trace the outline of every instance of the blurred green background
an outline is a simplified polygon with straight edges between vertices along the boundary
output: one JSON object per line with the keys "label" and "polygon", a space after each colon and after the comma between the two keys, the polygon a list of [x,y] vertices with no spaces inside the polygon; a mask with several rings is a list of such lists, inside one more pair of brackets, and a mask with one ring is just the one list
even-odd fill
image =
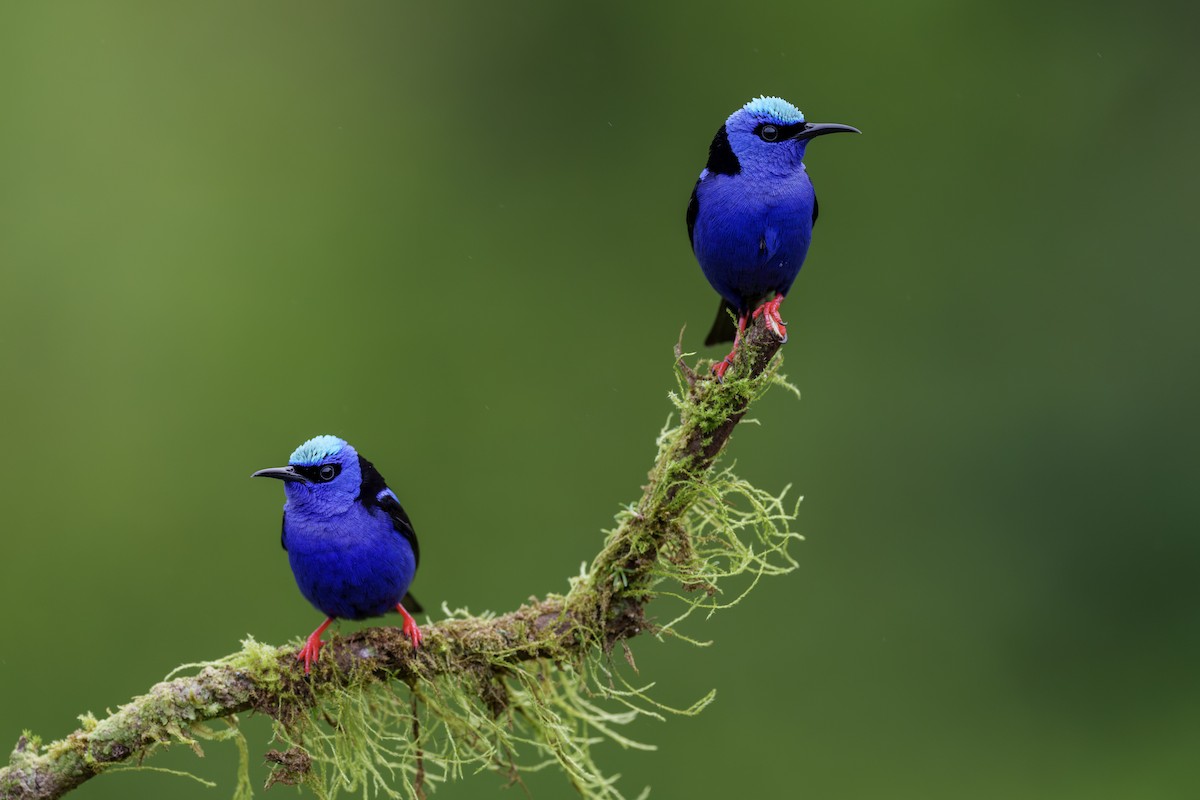
{"label": "blurred green background", "polygon": [[[855,124],[866,135],[819,140],[808,153],[823,212],[809,260],[786,306],[786,370],[805,396],[771,395],[737,433],[729,455],[754,483],[803,493],[798,573],[767,582],[741,606],[689,630],[712,648],[634,641],[639,667],[667,701],[685,705],[716,686],[717,702],[699,717],[637,726],[656,754],[604,746],[599,756],[630,795],[651,784],[655,797],[1184,798],[1200,793],[1200,554],[1196,212],[1197,53],[1190,5],[930,2],[756,3],[7,3],[0,7],[0,301],[3,551],[0,567],[0,751],[27,728],[52,739],[145,689],[177,664],[227,654],[246,633],[275,644],[308,633],[320,619],[298,594],[278,543],[280,487],[249,480],[251,470],[281,464],[300,440],[324,432],[345,436],[380,467],[415,519],[425,560],[415,589],[426,604],[502,610],[567,584],[621,504],[636,498],[673,388],[670,349],[682,326],[695,349],[718,305],[685,242],[684,207],[714,131],[729,112],[760,92],[791,98],[814,120]],[[233,790],[233,747],[212,745],[204,762],[180,748],[150,763],[195,770],[220,788],[151,773],[110,774],[81,788],[78,798],[223,797]],[[439,797],[496,797],[503,781],[487,774],[439,790]],[[269,726],[250,720],[256,786]],[[555,774],[532,780],[534,797],[569,795]]]}

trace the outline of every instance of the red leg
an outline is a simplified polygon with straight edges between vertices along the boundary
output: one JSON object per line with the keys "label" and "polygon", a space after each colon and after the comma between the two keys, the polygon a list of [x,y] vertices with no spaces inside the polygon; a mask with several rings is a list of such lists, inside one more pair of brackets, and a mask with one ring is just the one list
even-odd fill
{"label": "red leg", "polygon": [[322,645],[321,636],[324,632],[335,619],[329,616],[308,638],[305,644],[297,654],[297,658],[304,661],[304,666],[306,675],[310,672],[311,665],[317,661]]}
{"label": "red leg", "polygon": [[718,381],[722,381],[727,370],[732,364],[737,352],[743,334],[748,322],[748,316],[744,314],[739,316],[737,329],[733,346],[729,354],[721,361],[713,365],[712,371]]}
{"label": "red leg", "polygon": [[403,632],[412,642],[415,648],[419,648],[422,640],[422,635],[415,621],[401,604],[397,604],[396,609],[404,617]]}
{"label": "red leg", "polygon": [[786,325],[782,322],[779,312],[780,305],[785,296],[777,293],[774,298],[761,304],[753,313],[753,318],[757,319],[760,315],[765,315],[767,327],[783,342],[787,342],[787,334]]}

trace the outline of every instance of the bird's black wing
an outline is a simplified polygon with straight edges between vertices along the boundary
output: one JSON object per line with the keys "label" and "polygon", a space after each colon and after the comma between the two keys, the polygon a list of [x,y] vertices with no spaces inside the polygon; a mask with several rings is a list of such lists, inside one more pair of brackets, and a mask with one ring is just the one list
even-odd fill
{"label": "bird's black wing", "polygon": [[407,540],[414,554],[415,566],[420,564],[419,546],[415,530],[407,514],[394,495],[389,490],[383,478],[373,465],[360,455],[359,462],[362,479],[360,490],[360,501],[364,506],[381,508],[390,516],[396,532]]}
{"label": "bird's black wing", "polygon": [[812,220],[812,224],[814,227],[818,217],[819,209],[819,205],[815,194],[814,192],[813,205]]}
{"label": "bird's black wing", "polygon": [[286,511],[284,511],[282,520],[281,529],[281,546],[285,551],[287,550],[286,541]]}
{"label": "bird's black wing", "polygon": [[709,346],[723,342],[731,342],[735,340],[737,329],[737,325],[734,317],[737,313],[737,309],[726,300],[722,299],[717,316],[705,340],[704,345]]}
{"label": "bird's black wing", "polygon": [[[388,514],[397,533],[408,541],[414,556],[414,568],[419,566],[420,556],[419,544],[412,522],[394,494],[390,492],[383,478],[370,461],[359,455],[359,465],[362,478],[360,488],[360,501],[367,507],[379,507]],[[411,613],[418,613],[424,610],[421,605],[409,592],[401,601],[403,606]]]}
{"label": "bird's black wing", "polygon": [[686,217],[689,241],[694,252],[695,249],[694,238],[694,233],[695,225],[699,210],[699,203],[696,189],[694,188],[692,192],[687,210]]}
{"label": "bird's black wing", "polygon": [[[722,300],[717,317],[710,331],[705,340],[705,345],[709,346],[722,342],[734,340],[736,333],[736,324],[730,313],[736,314],[736,310],[728,301]],[[697,192],[694,187],[687,210],[686,218],[689,238],[693,251],[695,250],[694,235],[695,225],[699,210],[699,202]]]}
{"label": "bird's black wing", "polygon": [[366,505],[376,505],[384,510],[390,516],[396,531],[408,541],[414,554],[414,566],[419,566],[420,555],[419,546],[416,534],[409,517],[396,498],[390,493],[383,493],[371,501],[367,501]]}

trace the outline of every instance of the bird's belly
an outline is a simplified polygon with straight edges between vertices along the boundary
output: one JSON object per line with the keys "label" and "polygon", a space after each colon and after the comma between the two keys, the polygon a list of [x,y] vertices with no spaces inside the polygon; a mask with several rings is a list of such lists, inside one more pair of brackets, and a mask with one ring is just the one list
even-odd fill
{"label": "bird's belly", "polygon": [[415,570],[413,558],[400,536],[388,530],[382,537],[369,536],[360,538],[328,537],[326,541],[295,542],[296,536],[289,539],[289,560],[299,589],[306,599],[327,616],[350,619],[360,619],[382,615],[395,607],[407,591]]}
{"label": "bird's belly", "polygon": [[706,278],[721,295],[740,309],[773,292],[786,292],[798,273],[806,255],[809,243],[809,232],[799,226],[789,227],[772,226],[764,219],[755,224],[741,225],[731,229],[714,229],[714,235],[698,241],[696,253]]}
{"label": "bird's belly", "polygon": [[811,205],[782,203],[768,197],[759,202],[718,202],[712,202],[706,197],[701,203],[694,238],[696,256],[706,277],[716,290],[736,307],[745,310],[772,292],[786,292],[798,273],[806,255],[811,237]]}

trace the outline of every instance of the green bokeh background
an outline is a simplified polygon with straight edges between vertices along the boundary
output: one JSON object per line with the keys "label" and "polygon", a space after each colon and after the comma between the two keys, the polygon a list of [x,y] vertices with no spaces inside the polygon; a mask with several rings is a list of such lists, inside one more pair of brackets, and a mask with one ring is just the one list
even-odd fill
{"label": "green bokeh background", "polygon": [[[637,726],[656,754],[605,746],[599,755],[630,795],[651,784],[655,797],[1184,798],[1200,793],[1200,591],[1197,272],[1197,54],[1191,6],[1117,3],[294,3],[8,3],[0,7],[0,319],[3,546],[0,568],[0,751],[26,727],[50,739],[68,733],[78,713],[115,707],[181,663],[223,655],[247,634],[275,644],[308,632],[320,618],[297,594],[278,542],[280,487],[247,479],[317,432],[345,435],[381,468],[416,520],[425,559],[416,589],[426,605],[508,610],[530,595],[563,590],[621,504],[636,497],[668,408],[672,346],[682,325],[695,348],[717,306],[685,243],[683,209],[713,132],[727,113],[759,92],[785,95],[816,120],[856,124],[866,135],[818,140],[808,153],[823,212],[808,263],[784,309],[791,333],[785,367],[804,397],[768,396],[731,445],[740,473],[766,488],[803,493],[798,573],[765,583],[739,607],[691,629],[710,649],[636,640],[638,665],[666,701],[685,705],[716,686],[717,702],[699,717]],[[219,789],[152,773],[111,774],[82,787],[78,798],[223,797],[233,790],[233,747],[213,745],[202,762],[180,747],[150,763],[196,770]],[[496,797],[503,781],[487,774],[438,790],[443,797]],[[535,797],[569,796],[565,782],[547,773],[530,781]],[[249,721],[257,785],[269,726]]]}

